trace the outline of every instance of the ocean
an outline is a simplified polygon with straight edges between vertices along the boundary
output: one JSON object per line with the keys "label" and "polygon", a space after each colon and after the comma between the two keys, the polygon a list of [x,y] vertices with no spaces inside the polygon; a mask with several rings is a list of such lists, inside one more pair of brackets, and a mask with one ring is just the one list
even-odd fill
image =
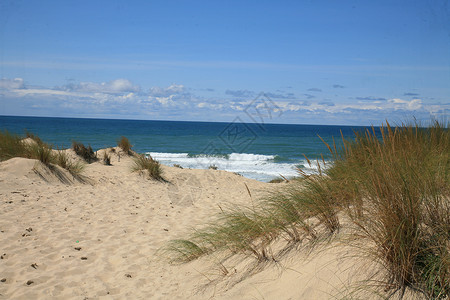
{"label": "ocean", "polygon": [[297,167],[308,173],[317,172],[317,164],[309,165],[304,156],[305,155],[312,161],[321,161],[322,154],[326,162],[330,157],[329,151],[319,136],[328,143],[332,144],[334,138],[338,147],[341,143],[341,131],[345,138],[352,138],[355,131],[362,131],[366,127],[351,126],[299,125],[244,123],[237,119],[229,123],[211,122],[165,121],[96,119],[37,117],[0,116],[0,130],[5,130],[22,136],[27,131],[37,135],[46,142],[60,148],[68,148],[74,140],[90,146],[95,150],[117,145],[117,140],[122,136],[128,137],[136,152],[150,155],[163,164],[171,166],[177,164],[185,168],[195,168],[204,169],[213,165],[222,170],[238,173],[246,177],[262,181],[269,181],[281,175],[288,178],[298,175]]}

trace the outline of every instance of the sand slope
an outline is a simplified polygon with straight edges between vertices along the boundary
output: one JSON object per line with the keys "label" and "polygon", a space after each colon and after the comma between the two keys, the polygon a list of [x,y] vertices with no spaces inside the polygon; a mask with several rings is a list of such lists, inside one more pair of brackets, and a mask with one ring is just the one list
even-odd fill
{"label": "sand slope", "polygon": [[164,177],[168,182],[151,181],[139,174],[130,172],[131,159],[123,155],[112,154],[112,167],[96,162],[86,166],[84,174],[89,180],[83,183],[75,179],[67,172],[61,169],[58,176],[48,170],[37,161],[20,158],[16,158],[0,163],[0,299],[214,299],[322,299],[333,298],[342,282],[351,274],[352,262],[341,260],[343,250],[329,249],[308,258],[303,253],[292,255],[276,265],[269,265],[253,276],[245,275],[246,266],[251,265],[251,260],[245,260],[229,267],[229,274],[225,275],[214,263],[214,257],[208,257],[183,265],[169,265],[156,251],[171,239],[183,237],[190,229],[206,222],[223,207],[237,204],[252,205],[244,183],[249,186],[254,200],[280,185],[263,183],[220,170],[188,170],[164,166]]}

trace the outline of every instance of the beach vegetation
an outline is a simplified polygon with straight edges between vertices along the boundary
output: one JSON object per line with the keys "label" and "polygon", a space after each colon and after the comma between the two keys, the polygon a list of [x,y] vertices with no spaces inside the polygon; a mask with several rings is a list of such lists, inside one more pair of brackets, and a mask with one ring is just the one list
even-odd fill
{"label": "beach vegetation", "polygon": [[44,145],[48,147],[49,147],[49,145],[43,142],[40,137],[27,130],[25,130],[25,134],[26,138],[28,138],[32,140],[39,145]]}
{"label": "beach vegetation", "polygon": [[56,164],[63,168],[67,170],[75,177],[79,177],[83,171],[85,167],[85,164],[79,161],[75,161],[71,160],[67,153],[63,150],[58,150],[55,155],[55,156],[54,160]]}
{"label": "beach vegetation", "polygon": [[164,180],[162,176],[162,169],[160,163],[152,158],[151,156],[140,155],[136,155],[133,159],[132,171],[135,172],[139,171],[140,172],[147,172],[149,177],[156,180],[162,181]]}
{"label": "beach vegetation", "polygon": [[77,162],[72,162],[64,150],[53,151],[51,146],[44,142],[37,136],[27,132],[27,137],[32,139],[34,141],[30,143],[23,140],[23,138],[17,135],[13,135],[6,131],[0,133],[0,161],[8,160],[9,158],[20,157],[38,160],[48,167],[55,165],[55,164],[67,170],[74,176],[79,176],[82,172],[84,168],[84,164]]}
{"label": "beach vegetation", "polygon": [[356,133],[354,141],[345,141],[340,152],[333,151],[334,163],[328,172],[330,179],[339,183],[342,201],[348,199],[344,210],[352,221],[356,244],[363,242],[375,245],[366,252],[376,261],[381,262],[386,275],[386,284],[393,293],[398,292],[402,296],[407,288],[422,292],[427,298],[434,299],[443,298],[450,295],[450,198],[449,181],[450,159],[450,136],[447,127],[436,121],[424,128],[416,124],[391,127],[388,123],[377,132],[374,128],[362,133]]}
{"label": "beach vegetation", "polygon": [[179,164],[173,164],[173,168],[174,167],[182,169],[184,168]]}
{"label": "beach vegetation", "polygon": [[[336,235],[345,227],[346,240],[363,256],[377,263],[383,276],[381,290],[389,297],[397,294],[402,299],[407,289],[418,293],[429,299],[443,299],[450,296],[450,191],[449,187],[450,161],[450,138],[447,125],[436,121],[425,127],[415,123],[391,127],[388,122],[380,128],[372,128],[362,132],[356,132],[353,139],[342,139],[341,146],[326,144],[333,160],[318,170],[318,174],[311,175],[300,172],[302,179],[293,181],[282,190],[275,192],[255,203],[251,208],[241,207],[221,211],[212,222],[194,232],[186,239],[171,241],[165,249],[172,261],[185,262],[218,251],[225,251],[231,254],[240,253],[255,257],[259,261],[275,259],[294,244],[307,242],[315,243],[329,241]],[[272,252],[271,245],[278,240],[286,241],[285,248],[276,253]],[[345,222],[340,219],[345,216]]]}
{"label": "beach vegetation", "polygon": [[65,151],[61,149],[58,149],[55,155],[55,162],[61,167],[65,169],[66,169],[69,167],[70,163],[71,162],[69,157]]}
{"label": "beach vegetation", "polygon": [[106,149],[103,155],[103,163],[106,165],[111,165],[111,154],[107,152],[107,151]]}
{"label": "beach vegetation", "polygon": [[122,136],[118,141],[118,147],[120,147],[123,151],[125,153],[129,155],[133,154],[132,153],[131,150],[132,146],[130,142],[127,137]]}
{"label": "beach vegetation", "polygon": [[87,162],[90,163],[97,160],[96,154],[95,153],[90,145],[87,147],[83,144],[79,142],[75,141],[73,141],[72,144],[72,148],[75,152],[76,154],[82,158]]}
{"label": "beach vegetation", "polygon": [[212,170],[218,170],[218,167],[215,165],[213,164],[208,167],[208,168]]}
{"label": "beach vegetation", "polygon": [[286,181],[282,178],[280,177],[276,177],[278,178],[275,178],[269,181],[269,183],[280,183]]}
{"label": "beach vegetation", "polygon": [[52,152],[51,146],[44,143],[35,135],[33,139],[33,142],[29,143],[25,142],[22,137],[10,133],[6,131],[0,133],[0,160],[6,160],[15,157],[21,157],[28,158],[37,159],[46,165],[53,163],[54,159]]}
{"label": "beach vegetation", "polygon": [[36,159],[43,163],[44,165],[48,166],[51,164],[56,162],[55,157],[54,155],[51,147],[42,143],[32,143],[28,145],[26,145],[26,146],[28,154],[28,158]]}
{"label": "beach vegetation", "polygon": [[7,160],[14,157],[27,157],[28,153],[27,148],[21,137],[17,135],[12,134],[5,130],[6,131],[0,131],[0,161]]}

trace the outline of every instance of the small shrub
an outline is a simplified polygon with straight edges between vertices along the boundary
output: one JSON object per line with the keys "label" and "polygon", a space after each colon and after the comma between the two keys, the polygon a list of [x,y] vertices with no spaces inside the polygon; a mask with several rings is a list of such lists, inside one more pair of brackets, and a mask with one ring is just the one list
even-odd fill
{"label": "small shrub", "polygon": [[105,151],[103,155],[103,163],[106,165],[111,165],[111,155],[105,150]]}
{"label": "small shrub", "polygon": [[87,162],[90,163],[93,161],[97,160],[97,158],[91,146],[90,145],[86,148],[84,145],[84,144],[74,141],[72,143],[72,147],[76,154],[82,158]]}
{"label": "small shrub", "polygon": [[132,167],[132,171],[147,171],[150,178],[152,178],[156,180],[163,180],[161,167],[158,161],[154,160],[151,156],[147,157],[144,155],[140,155],[134,158],[134,163]]}
{"label": "small shrub", "polygon": [[128,139],[126,137],[122,136],[118,142],[118,146],[127,154],[129,155],[131,154],[131,150],[132,146]]}
{"label": "small shrub", "polygon": [[216,170],[219,168],[215,165],[211,165],[210,164],[209,169]]}

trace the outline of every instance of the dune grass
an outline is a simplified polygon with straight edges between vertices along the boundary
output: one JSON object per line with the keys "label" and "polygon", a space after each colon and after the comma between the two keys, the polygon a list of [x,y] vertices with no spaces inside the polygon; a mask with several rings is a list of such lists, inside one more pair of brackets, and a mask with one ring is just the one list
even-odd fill
{"label": "dune grass", "polygon": [[58,149],[55,155],[55,162],[60,166],[65,169],[69,168],[71,162],[70,159],[66,153],[62,150]]}
{"label": "dune grass", "polygon": [[63,168],[67,170],[75,177],[79,177],[82,173],[85,167],[85,164],[81,162],[76,161],[72,161],[69,157],[67,153],[62,150],[58,150],[56,154],[54,159],[56,164]]}
{"label": "dune grass", "polygon": [[160,163],[152,158],[151,156],[148,157],[144,155],[137,155],[137,156],[133,158],[133,163],[132,168],[131,168],[133,172],[140,171],[147,171],[148,174],[150,178],[161,181],[164,181],[164,178],[162,176],[162,169]]}
{"label": "dune grass", "polygon": [[[450,138],[447,125],[434,121],[429,127],[422,127],[418,124],[402,125],[393,128],[388,123],[379,130],[374,128],[363,132],[356,132],[353,140],[343,139],[343,146],[339,149],[334,145],[327,145],[334,160],[316,175],[303,174],[303,180],[292,181],[287,188],[263,199],[251,208],[235,208],[221,213],[214,222],[191,234],[188,238],[172,241],[163,250],[167,251],[173,261],[185,262],[216,251],[254,255],[259,261],[273,258],[270,245],[277,239],[285,239],[288,245],[306,241],[317,241],[319,234],[336,234],[342,226],[349,227],[351,234],[348,240],[360,252],[381,265],[385,274],[383,290],[389,296],[396,294],[402,297],[407,288],[421,293],[425,298],[440,299],[450,296],[450,200],[449,181],[450,159]],[[350,221],[342,224],[338,218],[340,214],[346,215]]]}
{"label": "dune grass", "polygon": [[25,142],[22,137],[8,133],[8,131],[0,132],[0,161],[8,160],[9,158],[20,157],[40,160],[46,166],[58,165],[63,168],[68,170],[73,176],[79,176],[82,172],[84,168],[83,164],[75,162],[72,162],[64,151],[58,150],[55,155],[52,146],[45,143],[37,136],[29,132],[26,132],[26,136],[34,141],[30,143]]}
{"label": "dune grass", "polygon": [[111,165],[111,154],[107,152],[107,151],[106,149],[103,155],[103,163],[106,165]]}
{"label": "dune grass", "polygon": [[90,145],[87,147],[83,144],[79,142],[75,141],[73,141],[72,144],[72,148],[75,152],[76,154],[82,158],[88,163],[90,163],[97,160],[97,158],[91,146]]}
{"label": "dune grass", "polygon": [[355,226],[355,233],[362,241],[366,240],[376,246],[368,251],[376,261],[380,261],[385,268],[386,280],[393,292],[399,291],[402,296],[407,287],[420,291],[429,298],[440,298],[450,294],[450,261],[448,260],[450,251],[450,207],[449,190],[450,140],[448,129],[436,121],[429,128],[422,128],[415,124],[392,128],[389,124],[380,131],[381,138],[377,138],[375,130],[357,134],[354,142],[345,142],[341,153],[334,152],[335,162],[328,174],[331,179],[341,184],[341,190],[345,196],[351,196],[349,204],[345,210]]}
{"label": "dune grass", "polygon": [[5,130],[6,131],[0,131],[0,161],[7,160],[14,157],[27,157],[28,153],[25,143],[23,143],[22,138],[16,135],[12,134]]}
{"label": "dune grass", "polygon": [[269,181],[269,183],[280,183],[286,181],[282,178],[280,177],[276,177],[278,178],[275,178]]}
{"label": "dune grass", "polygon": [[25,134],[26,138],[30,138],[31,139],[39,145],[42,146],[50,147],[50,146],[42,141],[40,137],[27,130],[25,130]]}
{"label": "dune grass", "polygon": [[51,147],[41,141],[39,137],[38,137],[27,132],[27,136],[32,138],[33,142],[28,143],[24,141],[22,137],[10,133],[6,131],[0,133],[0,160],[6,160],[15,157],[19,157],[30,158],[39,160],[46,165],[54,163],[54,158]]}
{"label": "dune grass", "polygon": [[32,143],[26,146],[26,148],[28,153],[28,157],[31,158],[36,159],[43,163],[43,164],[48,166],[52,164],[56,163],[55,155],[53,153],[51,146],[46,145],[42,143]]}
{"label": "dune grass", "polygon": [[130,155],[132,154],[131,150],[132,146],[130,142],[127,137],[122,136],[118,141],[118,147],[122,149],[126,154]]}

